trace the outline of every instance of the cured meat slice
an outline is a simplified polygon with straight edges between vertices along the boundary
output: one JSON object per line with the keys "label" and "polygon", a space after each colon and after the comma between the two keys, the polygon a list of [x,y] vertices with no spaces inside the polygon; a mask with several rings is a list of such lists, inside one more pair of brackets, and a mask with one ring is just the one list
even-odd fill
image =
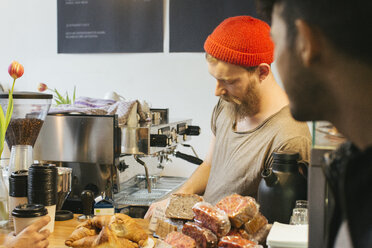
{"label": "cured meat slice", "polygon": [[195,215],[194,220],[196,223],[210,230],[219,237],[226,235],[230,231],[231,225],[229,219],[226,213],[214,206],[209,203],[204,202],[196,203],[192,209]]}
{"label": "cured meat slice", "polygon": [[215,234],[210,230],[206,228],[202,227],[197,224],[193,222],[188,222],[184,224],[182,231],[182,233],[188,236],[189,236],[195,240],[198,248],[212,248],[217,247],[218,240]]}
{"label": "cured meat slice", "polygon": [[169,233],[164,241],[169,244],[176,248],[196,248],[196,244],[195,240],[188,236],[179,232],[173,232]]}
{"label": "cured meat slice", "polygon": [[238,236],[226,236],[221,238],[218,244],[218,248],[261,248],[263,247],[254,242],[246,239],[244,239]]}
{"label": "cured meat slice", "polygon": [[245,223],[253,218],[257,214],[259,207],[254,198],[247,196],[242,196],[237,194],[233,194],[222,199],[216,204],[216,208],[217,207],[225,212],[228,216],[232,225],[237,228],[239,228]]}

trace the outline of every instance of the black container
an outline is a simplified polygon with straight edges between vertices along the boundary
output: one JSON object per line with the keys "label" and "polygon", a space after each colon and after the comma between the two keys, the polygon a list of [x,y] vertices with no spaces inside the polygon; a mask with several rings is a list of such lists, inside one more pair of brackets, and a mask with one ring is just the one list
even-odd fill
{"label": "black container", "polygon": [[28,175],[28,171],[24,170],[20,170],[20,171],[13,172],[9,178],[9,196],[14,197],[27,197],[27,193]]}
{"label": "black container", "polygon": [[49,206],[56,205],[57,183],[57,177],[58,173],[57,169],[55,165],[47,164],[41,165],[43,164],[34,164],[29,168],[28,175],[28,187],[27,192],[28,202],[34,204],[41,204],[45,206]]}
{"label": "black container", "polygon": [[262,179],[259,185],[258,192],[258,202],[260,205],[260,212],[268,219],[269,223],[273,223],[275,221],[288,224],[295,204],[296,200],[307,200],[307,181],[305,177],[301,175],[299,169],[302,164],[298,164],[299,154],[294,152],[273,152],[273,162],[272,167],[266,168],[262,173]]}

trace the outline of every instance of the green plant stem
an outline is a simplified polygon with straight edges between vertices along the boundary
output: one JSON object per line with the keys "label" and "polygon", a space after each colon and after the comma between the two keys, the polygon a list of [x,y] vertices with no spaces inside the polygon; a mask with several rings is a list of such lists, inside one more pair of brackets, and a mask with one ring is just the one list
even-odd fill
{"label": "green plant stem", "polygon": [[0,140],[0,157],[1,157],[4,147],[5,137],[8,126],[10,122],[13,111],[13,106],[14,108],[13,101],[13,95],[14,87],[16,79],[14,79],[12,87],[10,91],[9,92],[9,97],[7,109],[5,119],[4,117],[4,113],[2,109],[2,107],[0,112],[1,118],[0,117],[1,121],[0,127],[1,127],[0,133],[1,131]]}

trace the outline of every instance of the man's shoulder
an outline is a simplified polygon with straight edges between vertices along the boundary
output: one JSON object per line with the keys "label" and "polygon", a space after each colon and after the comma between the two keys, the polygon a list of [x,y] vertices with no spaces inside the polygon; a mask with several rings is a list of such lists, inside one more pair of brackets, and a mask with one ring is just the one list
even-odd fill
{"label": "man's shoulder", "polygon": [[269,121],[268,126],[272,127],[274,130],[278,132],[278,134],[284,135],[292,137],[296,136],[300,136],[311,137],[309,127],[306,122],[300,122],[294,119],[291,114],[288,106],[285,106]]}

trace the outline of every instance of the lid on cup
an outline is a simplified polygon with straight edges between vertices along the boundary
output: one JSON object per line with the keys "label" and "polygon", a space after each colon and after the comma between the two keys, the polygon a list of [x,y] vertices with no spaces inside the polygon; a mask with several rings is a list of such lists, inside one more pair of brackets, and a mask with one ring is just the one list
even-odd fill
{"label": "lid on cup", "polygon": [[21,205],[18,205],[12,212],[12,216],[20,218],[31,218],[44,216],[48,214],[48,210],[43,206],[45,205],[37,204],[25,204]]}
{"label": "lid on cup", "polygon": [[16,197],[27,197],[28,171],[26,170],[21,170],[12,173],[8,180],[9,180],[9,196]]}

